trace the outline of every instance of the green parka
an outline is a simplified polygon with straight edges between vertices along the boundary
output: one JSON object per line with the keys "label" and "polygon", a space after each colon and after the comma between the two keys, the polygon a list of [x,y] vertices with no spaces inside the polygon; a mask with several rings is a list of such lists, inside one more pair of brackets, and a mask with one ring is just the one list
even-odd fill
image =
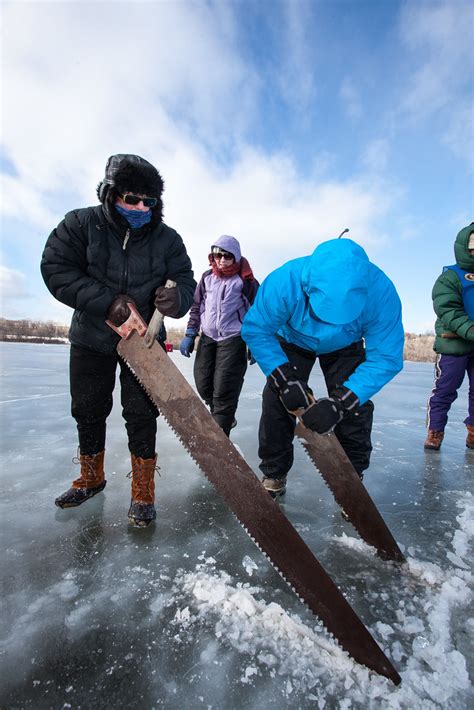
{"label": "green parka", "polygon": [[[439,276],[434,285],[432,293],[434,311],[438,317],[435,324],[436,336],[433,349],[438,353],[452,355],[463,355],[474,353],[474,322],[467,314],[463,303],[461,282],[456,272],[451,269],[447,269]],[[474,222],[462,229],[457,235],[454,246],[456,262],[462,269],[474,272],[474,255],[470,253],[468,246],[470,234],[474,232]]]}

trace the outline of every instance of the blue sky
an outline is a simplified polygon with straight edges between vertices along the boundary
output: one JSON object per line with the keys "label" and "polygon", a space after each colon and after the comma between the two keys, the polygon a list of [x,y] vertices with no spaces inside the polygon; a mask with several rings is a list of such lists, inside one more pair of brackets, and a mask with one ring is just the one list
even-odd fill
{"label": "blue sky", "polygon": [[96,203],[95,189],[111,153],[138,153],[157,166],[165,180],[165,221],[182,234],[198,277],[207,266],[208,247],[223,233],[236,235],[259,280],[288,259],[311,253],[320,242],[338,235],[344,229],[393,280],[403,301],[405,330],[422,333],[433,328],[431,288],[443,265],[452,263],[455,233],[474,219],[473,159],[474,151],[473,104],[474,55],[470,38],[474,35],[474,5],[463,1],[332,0],[147,2],[82,2],[2,2],[2,137],[0,148],[2,237],[0,247],[1,317],[69,321],[71,313],[48,294],[38,271],[45,238],[68,210]]}

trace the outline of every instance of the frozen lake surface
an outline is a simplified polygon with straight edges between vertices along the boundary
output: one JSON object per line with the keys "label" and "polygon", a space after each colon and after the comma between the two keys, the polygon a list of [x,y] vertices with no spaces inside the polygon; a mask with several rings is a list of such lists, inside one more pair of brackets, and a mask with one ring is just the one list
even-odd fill
{"label": "frozen lake surface", "polygon": [[[399,688],[352,661],[324,631],[254,545],[161,418],[158,424],[157,522],[145,530],[128,529],[127,520],[130,492],[128,447],[118,397],[109,421],[106,454],[107,489],[78,509],[59,510],[53,499],[69,486],[78,469],[71,462],[77,447],[75,424],[69,414],[68,346],[1,343],[1,576],[2,580],[0,708],[213,708],[217,709],[350,708],[458,709],[473,707],[472,682],[473,663],[472,561],[474,452],[465,448],[466,382],[452,408],[441,452],[424,452],[426,401],[432,385],[433,365],[407,362],[404,371],[376,397],[372,463],[364,482],[409,562],[402,570],[377,558],[342,517],[330,493],[299,443],[295,445],[296,454],[283,510],[394,663],[403,678]],[[257,432],[264,377],[256,365],[248,369],[232,438],[257,473]],[[191,383],[193,362],[174,352],[171,356]],[[324,393],[321,374],[317,368],[311,381],[316,395]]]}

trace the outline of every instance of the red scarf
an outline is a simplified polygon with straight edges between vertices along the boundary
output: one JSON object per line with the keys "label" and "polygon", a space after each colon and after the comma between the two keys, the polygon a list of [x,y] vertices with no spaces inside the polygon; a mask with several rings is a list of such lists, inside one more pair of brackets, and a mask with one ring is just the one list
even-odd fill
{"label": "red scarf", "polygon": [[219,268],[216,261],[214,259],[212,253],[209,256],[209,263],[212,269],[214,275],[220,278],[230,277],[236,274],[240,275],[242,279],[252,279],[254,278],[252,270],[249,263],[245,257],[241,257],[239,262],[234,262],[226,266]]}

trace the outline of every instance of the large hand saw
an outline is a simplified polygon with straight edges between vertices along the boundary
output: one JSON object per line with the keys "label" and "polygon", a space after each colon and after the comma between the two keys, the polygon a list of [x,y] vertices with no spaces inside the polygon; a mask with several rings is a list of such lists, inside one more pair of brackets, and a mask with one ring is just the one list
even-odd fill
{"label": "large hand saw", "polygon": [[[124,360],[163,415],[188,452],[210,481],[256,544],[299,597],[322,621],[327,629],[356,661],[399,684],[401,680],[399,674],[321,565],[274,501],[263,488],[255,474],[214,420],[206,407],[157,341],[149,337],[146,342],[147,326],[130,303],[132,313],[128,320],[116,330],[122,337],[117,347],[118,354]],[[157,330],[159,318],[154,317],[153,332]]]}
{"label": "large hand saw", "polygon": [[294,432],[321,474],[347,518],[358,532],[364,541],[375,547],[380,557],[398,562],[404,562],[405,558],[378,510],[334,433],[321,435],[310,430],[299,421]]}

